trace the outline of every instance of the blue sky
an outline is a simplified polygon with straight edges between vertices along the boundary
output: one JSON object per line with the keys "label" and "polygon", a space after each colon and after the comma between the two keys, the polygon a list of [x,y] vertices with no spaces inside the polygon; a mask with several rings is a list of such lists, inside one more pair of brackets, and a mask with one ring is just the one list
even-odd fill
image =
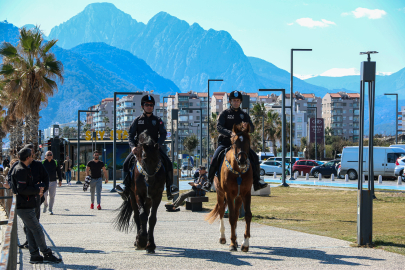
{"label": "blue sky", "polygon": [[[191,24],[197,21],[204,29],[227,30],[242,47],[246,55],[261,58],[289,71],[290,67],[290,48],[312,48],[313,52],[296,52],[294,58],[294,75],[322,74],[337,75],[356,73],[365,57],[358,55],[360,51],[376,50],[380,53],[371,58],[377,62],[377,71],[382,72],[395,72],[405,67],[405,29],[405,1],[401,0],[378,1],[370,0],[311,1],[275,0],[192,0],[118,0],[108,1],[137,20],[145,23],[158,12],[164,11]],[[53,0],[0,0],[0,21],[7,20],[19,27],[25,24],[39,24],[47,35],[53,27],[62,23],[83,10],[85,6],[96,1],[84,0],[71,0],[67,1]]]}

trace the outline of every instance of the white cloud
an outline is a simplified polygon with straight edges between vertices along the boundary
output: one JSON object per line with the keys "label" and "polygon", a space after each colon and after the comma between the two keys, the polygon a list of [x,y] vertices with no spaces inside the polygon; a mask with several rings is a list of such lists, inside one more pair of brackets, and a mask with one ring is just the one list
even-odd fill
{"label": "white cloud", "polygon": [[287,23],[288,26],[290,26],[294,24],[295,23]]}
{"label": "white cloud", "polygon": [[301,18],[296,20],[296,22],[301,26],[310,28],[319,27],[327,27],[330,25],[336,25],[334,22],[323,19],[320,21],[315,21],[311,18]]}
{"label": "white cloud", "polygon": [[405,13],[405,7],[401,8],[399,8],[398,11],[401,11]]}
{"label": "white cloud", "polygon": [[340,15],[345,16],[353,15],[355,18],[359,18],[366,17],[370,19],[379,19],[383,17],[383,16],[387,14],[386,11],[378,9],[371,10],[371,9],[364,8],[358,7],[353,11],[349,12],[345,12]]}

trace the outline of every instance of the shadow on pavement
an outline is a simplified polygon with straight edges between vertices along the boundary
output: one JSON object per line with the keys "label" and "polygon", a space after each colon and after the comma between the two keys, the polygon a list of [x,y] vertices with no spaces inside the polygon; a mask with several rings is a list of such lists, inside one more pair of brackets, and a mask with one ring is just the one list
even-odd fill
{"label": "shadow on pavement", "polygon": [[82,269],[91,270],[95,269],[100,270],[115,270],[112,268],[100,268],[96,266],[80,265],[63,265],[62,269]]}
{"label": "shadow on pavement", "polygon": [[[182,248],[162,247],[158,247],[156,253],[149,256],[168,257],[166,256],[177,257],[181,257],[206,260],[236,266],[243,266],[245,265],[252,266],[252,264],[241,259],[253,259],[272,261],[281,261],[281,259],[277,259],[271,258],[268,254],[262,253],[258,255],[266,255],[264,256],[251,256],[253,255],[259,254],[255,252],[250,252],[249,251],[250,255],[244,255],[245,253],[240,251],[240,247],[237,252],[232,252],[217,250],[211,250]],[[159,254],[159,250],[160,251],[172,252],[172,255],[163,254]]]}
{"label": "shadow on pavement", "polygon": [[62,252],[77,253],[93,253],[93,254],[97,253],[102,254],[100,253],[105,253],[105,251],[99,250],[88,250],[84,248],[78,247],[53,247],[53,249],[52,250],[58,253]]}
{"label": "shadow on pavement", "polygon": [[268,247],[257,246],[253,247],[256,248],[269,251],[269,253],[259,253],[261,254],[265,254],[279,256],[291,257],[312,259],[319,260],[321,264],[343,265],[356,266],[363,264],[346,261],[344,259],[370,260],[375,261],[381,261],[385,259],[378,259],[370,257],[362,256],[352,256],[332,254],[328,254],[324,251],[313,249],[286,248],[282,247]]}

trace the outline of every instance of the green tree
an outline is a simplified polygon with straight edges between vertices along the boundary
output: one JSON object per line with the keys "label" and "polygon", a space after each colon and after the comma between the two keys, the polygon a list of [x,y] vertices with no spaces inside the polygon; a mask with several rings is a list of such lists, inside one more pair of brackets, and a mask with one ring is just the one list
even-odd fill
{"label": "green tree", "polygon": [[110,121],[108,117],[103,117],[102,122],[104,123],[105,127],[107,127],[107,123],[111,122]]}
{"label": "green tree", "polygon": [[210,118],[209,121],[209,136],[211,141],[210,142],[210,146],[209,153],[213,152],[212,149],[214,149],[215,150],[217,148],[217,144],[219,133],[217,130],[217,120],[219,116],[215,113],[212,113]]}
{"label": "green tree", "polygon": [[187,137],[183,140],[183,146],[186,151],[190,156],[199,144],[199,141],[196,135],[194,134],[191,135]]}
{"label": "green tree", "polygon": [[42,33],[38,27],[28,30],[24,27],[20,29],[19,44],[15,46],[5,41],[0,48],[0,54],[3,58],[3,64],[0,71],[0,89],[9,97],[6,104],[2,103],[3,106],[7,107],[7,112],[24,121],[26,126],[24,136],[26,142],[30,142],[34,144],[34,151],[38,156],[38,137],[39,117],[40,108],[47,105],[48,97],[53,96],[54,92],[59,88],[55,79],[63,84],[63,64],[57,60],[54,54],[49,52],[58,40],[44,41]]}

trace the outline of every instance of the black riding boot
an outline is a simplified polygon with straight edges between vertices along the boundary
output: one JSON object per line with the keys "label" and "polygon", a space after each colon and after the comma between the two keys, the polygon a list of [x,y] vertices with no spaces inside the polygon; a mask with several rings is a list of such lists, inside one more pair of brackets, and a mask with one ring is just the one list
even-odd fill
{"label": "black riding boot", "polygon": [[212,164],[210,166],[208,175],[207,180],[205,184],[202,188],[204,190],[208,192],[210,191],[213,183],[213,180],[218,169],[217,162],[212,162]]}
{"label": "black riding boot", "polygon": [[179,192],[179,190],[177,186],[173,184],[173,170],[169,171],[168,170],[166,181],[166,187],[167,195],[167,199],[170,200],[174,199],[174,196],[178,194]]}
{"label": "black riding boot", "polygon": [[123,200],[126,201],[129,199],[131,183],[131,179],[130,175],[132,175],[128,172],[124,172],[125,174],[123,183],[120,185],[116,185],[116,189],[117,191],[120,195]]}
{"label": "black riding boot", "polygon": [[253,174],[253,186],[255,191],[262,189],[268,186],[268,184],[261,180],[260,175],[260,167],[258,164],[254,164],[253,166],[252,164]]}

